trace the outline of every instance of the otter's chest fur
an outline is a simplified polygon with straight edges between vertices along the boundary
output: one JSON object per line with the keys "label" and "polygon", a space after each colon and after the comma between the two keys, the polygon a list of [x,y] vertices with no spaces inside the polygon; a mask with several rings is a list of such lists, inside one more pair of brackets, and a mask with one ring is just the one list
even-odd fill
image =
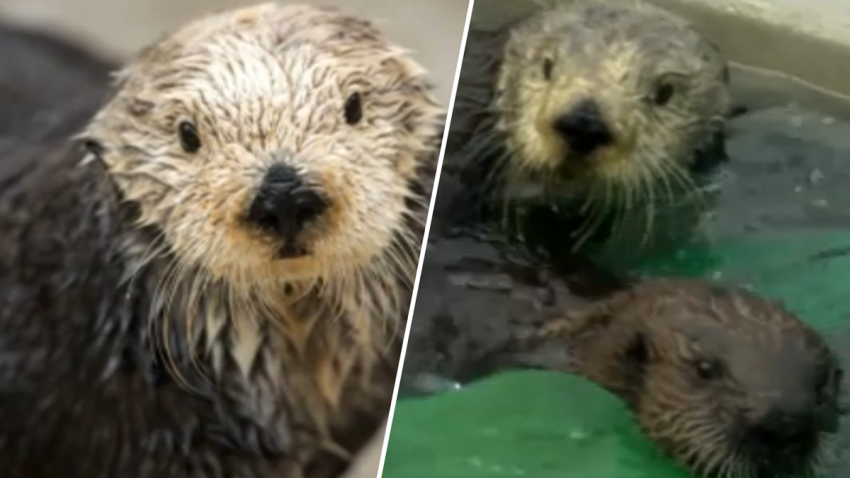
{"label": "otter's chest fur", "polygon": [[[194,334],[186,296],[163,294],[163,275],[147,274],[130,251],[138,250],[144,237],[130,226],[130,216],[98,162],[80,166],[78,153],[59,146],[28,157],[12,159],[29,163],[32,167],[0,193],[0,457],[0,476],[6,478],[237,477],[334,476],[345,467],[346,455],[354,452],[369,438],[384,416],[375,412],[388,409],[397,365],[398,342],[390,334],[382,356],[367,370],[345,362],[346,338],[330,341],[290,340],[281,330],[265,329],[250,362],[241,362],[227,345],[235,332],[224,322],[248,319],[224,310],[218,336]],[[337,389],[332,401],[325,389],[331,381]],[[163,319],[151,321],[152,307]],[[333,327],[329,320],[315,327]],[[194,354],[187,345],[194,339]]]}

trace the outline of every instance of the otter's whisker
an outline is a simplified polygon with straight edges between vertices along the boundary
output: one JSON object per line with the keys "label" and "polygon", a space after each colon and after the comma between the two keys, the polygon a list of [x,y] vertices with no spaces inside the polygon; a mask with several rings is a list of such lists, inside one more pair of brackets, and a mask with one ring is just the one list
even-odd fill
{"label": "otter's whisker", "polygon": [[614,214],[611,223],[611,234],[612,236],[623,227],[624,222],[628,219],[628,214],[632,209],[632,185],[628,182],[622,184],[622,186],[614,189],[616,193],[613,197],[615,198],[615,205],[613,206]]}
{"label": "otter's whisker", "polygon": [[583,221],[576,231],[571,232],[573,239],[572,252],[579,250],[592,235],[597,228],[599,217],[593,214],[597,209],[596,204],[597,198],[595,194],[591,193],[586,195],[582,204],[578,212],[585,217],[592,219],[588,221]]}
{"label": "otter's whisker", "polygon": [[172,306],[183,280],[188,272],[190,266],[182,261],[173,261],[174,266],[164,277],[162,293],[164,298],[163,307],[160,312],[159,316],[163,344],[163,350],[165,354],[166,365],[177,382],[190,391],[197,391],[184,376],[174,356],[172,347],[173,343],[172,337],[173,327],[179,324],[171,324],[172,316]]}
{"label": "otter's whisker", "polygon": [[671,165],[669,169],[673,177],[677,179],[686,196],[690,195],[694,197],[700,210],[704,210],[708,209],[708,205],[700,187],[698,185],[692,175],[683,168],[677,165]]}
{"label": "otter's whisker", "polygon": [[211,381],[204,367],[197,350],[197,346],[204,336],[204,326],[196,326],[197,317],[201,317],[206,314],[199,313],[203,296],[205,295],[209,280],[208,276],[201,274],[193,274],[193,278],[190,282],[189,291],[187,295],[186,314],[186,337],[189,357],[192,368],[198,372],[201,379]]}
{"label": "otter's whisker", "polygon": [[151,240],[150,244],[146,247],[139,260],[128,272],[122,281],[128,281],[128,289],[133,291],[135,284],[135,279],[140,271],[154,259],[163,255],[169,248],[164,231],[158,231]]}
{"label": "otter's whisker", "polygon": [[673,190],[673,186],[671,184],[671,175],[668,171],[669,166],[666,165],[666,160],[659,163],[653,163],[651,166],[655,174],[654,184],[660,188],[663,192],[661,199],[667,207],[675,202],[675,194]]}
{"label": "otter's whisker", "polygon": [[653,171],[648,167],[643,167],[638,175],[640,183],[639,187],[643,190],[643,198],[642,202],[646,205],[644,212],[645,219],[644,224],[644,232],[642,235],[641,246],[645,246],[650,243],[654,232],[655,210],[656,206],[655,199],[655,190],[653,182]]}
{"label": "otter's whisker", "polygon": [[724,477],[728,477],[729,469],[732,465],[734,460],[726,455],[720,450],[714,447],[709,455],[709,459],[705,463],[705,470],[709,473],[717,473]]}

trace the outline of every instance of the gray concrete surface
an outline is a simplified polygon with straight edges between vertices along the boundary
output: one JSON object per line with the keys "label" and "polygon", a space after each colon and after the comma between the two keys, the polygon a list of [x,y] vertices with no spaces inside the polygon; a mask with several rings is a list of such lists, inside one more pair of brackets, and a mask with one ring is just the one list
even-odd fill
{"label": "gray concrete surface", "polygon": [[[43,26],[73,37],[106,53],[121,58],[132,54],[143,46],[192,19],[209,12],[260,3],[264,0],[0,0],[0,16],[21,23]],[[448,106],[468,5],[466,0],[277,0],[281,3],[307,3],[312,2],[339,6],[377,21],[392,39],[413,51],[419,61],[430,70],[438,89],[438,98]]]}

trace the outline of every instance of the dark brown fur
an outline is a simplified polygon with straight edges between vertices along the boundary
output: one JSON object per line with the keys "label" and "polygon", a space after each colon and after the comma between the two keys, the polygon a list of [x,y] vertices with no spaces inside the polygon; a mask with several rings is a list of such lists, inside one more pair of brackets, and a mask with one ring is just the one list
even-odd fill
{"label": "dark brown fur", "polygon": [[[521,365],[579,373],[623,398],[634,411],[641,427],[663,450],[699,474],[761,478],[780,476],[802,476],[818,467],[827,452],[829,436],[836,431],[843,374],[836,357],[823,338],[779,304],[745,291],[691,280],[649,280],[616,295],[586,312],[558,319],[544,320],[531,333],[512,339],[511,352],[498,358],[500,366]],[[785,449],[769,435],[785,419],[802,420]]]}

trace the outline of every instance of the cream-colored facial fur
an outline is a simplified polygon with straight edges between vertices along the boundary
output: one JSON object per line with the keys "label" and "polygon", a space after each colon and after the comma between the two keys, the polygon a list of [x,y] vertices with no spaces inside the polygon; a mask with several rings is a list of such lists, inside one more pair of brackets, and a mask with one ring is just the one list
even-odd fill
{"label": "cream-colored facial fur", "polygon": [[[394,235],[402,233],[407,198],[419,159],[433,146],[428,140],[439,133],[439,111],[426,92],[421,68],[389,44],[370,24],[318,7],[264,5],[196,21],[144,52],[119,75],[119,92],[96,118],[85,135],[100,142],[104,149],[103,158],[126,198],[141,205],[141,224],[158,226],[181,261],[202,267],[212,280],[225,279],[236,284],[279,284],[296,280],[314,280],[353,273],[378,257],[390,244]],[[302,258],[274,260],[275,243],[243,222],[244,215],[274,155],[281,156],[330,197],[332,205],[322,223],[311,232],[312,254]],[[181,150],[177,124],[188,119],[195,123],[202,146],[194,155]],[[343,112],[345,101],[354,91],[362,94],[363,118],[357,125],[346,124]]]}
{"label": "cream-colored facial fur", "polygon": [[[158,295],[149,312],[156,339],[171,357],[174,343],[217,377],[256,421],[277,431],[281,407],[291,408],[327,437],[356,413],[389,405],[393,373],[385,370],[394,360],[389,354],[415,273],[428,199],[422,185],[422,173],[436,166],[445,113],[431,97],[424,70],[369,23],[335,9],[304,5],[279,6],[271,3],[215,15],[194,22],[147,49],[119,74],[115,96],[102,108],[82,136],[95,151],[86,161],[101,160],[126,201],[137,205],[139,229],[159,231],[155,239],[140,233],[124,240],[130,266],[127,280],[135,280],[143,269],[158,282]],[[285,162],[329,199],[329,209],[304,231],[310,253],[296,258],[279,258],[279,243],[247,222],[245,217],[269,167],[275,160]],[[201,147],[195,151],[183,147],[179,130],[185,120],[195,125]],[[357,122],[346,121],[345,104],[355,92],[361,96],[362,116]],[[179,378],[183,366],[170,366]],[[173,341],[167,334],[178,333],[180,341]]]}
{"label": "cream-colored facial fur", "polygon": [[[509,36],[497,84],[497,107],[501,120],[497,128],[505,133],[512,177],[519,179],[526,175],[557,184],[567,183],[573,191],[586,189],[596,183],[612,183],[640,188],[659,179],[683,180],[683,171],[695,150],[703,145],[722,125],[729,106],[729,93],[724,78],[724,63],[718,52],[684,21],[644,2],[596,0],[583,3],[568,0],[546,8],[517,25]],[[589,158],[576,158],[552,126],[556,117],[589,98],[596,101],[614,137],[613,143],[597,151]],[[662,84],[673,88],[672,98],[662,106],[653,103],[653,96]]]}

